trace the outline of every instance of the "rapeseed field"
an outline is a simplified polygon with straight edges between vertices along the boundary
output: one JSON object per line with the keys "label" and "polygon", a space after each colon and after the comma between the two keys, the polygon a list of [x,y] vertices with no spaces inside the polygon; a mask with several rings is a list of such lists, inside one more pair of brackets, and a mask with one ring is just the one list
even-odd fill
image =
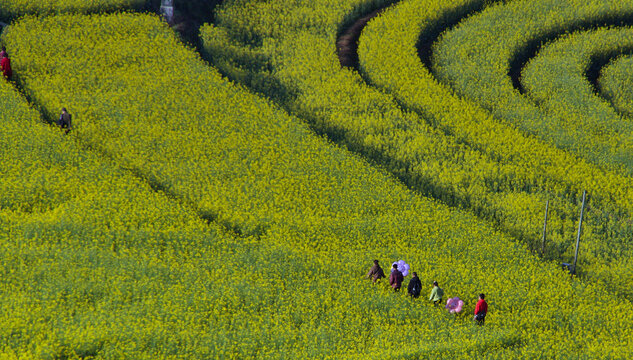
{"label": "rapeseed field", "polygon": [[[0,82],[0,250],[3,275],[0,279],[0,359],[88,359],[431,358],[630,358],[633,327],[630,316],[631,180],[627,171],[582,157],[504,121],[477,101],[462,97],[416,57],[416,39],[427,29],[488,8],[488,2],[402,0],[368,24],[360,39],[358,71],[339,66],[335,46],[337,36],[354,20],[394,1],[231,1],[216,9],[216,23],[200,30],[205,60],[156,15],[138,12],[139,2],[7,2],[5,20],[15,19],[0,37],[11,57],[14,77]],[[374,284],[364,277],[375,258],[387,269],[393,261],[404,259],[423,281],[422,297],[414,299],[391,289],[385,279]],[[572,277],[558,263],[569,260],[579,212],[579,194],[586,188],[590,193],[578,276]],[[455,315],[426,301],[433,280],[439,281],[447,296],[464,299],[464,311]],[[543,258],[536,253],[545,200],[552,200],[548,248]],[[484,292],[491,308],[482,328],[471,322],[478,293]],[[73,115],[73,127],[67,135],[54,124],[63,106]],[[618,59],[606,69],[625,66]]]}

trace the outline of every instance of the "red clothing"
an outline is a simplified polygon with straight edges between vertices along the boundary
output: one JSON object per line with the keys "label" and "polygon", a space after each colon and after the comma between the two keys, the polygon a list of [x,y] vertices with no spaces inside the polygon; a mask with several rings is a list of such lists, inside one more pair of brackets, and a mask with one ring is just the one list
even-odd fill
{"label": "red clothing", "polygon": [[5,77],[10,78],[11,78],[12,74],[11,66],[10,64],[10,60],[8,57],[4,57],[0,62],[0,67],[2,70]]}
{"label": "red clothing", "polygon": [[477,302],[476,307],[474,313],[476,315],[480,313],[487,313],[488,307],[486,301],[482,299],[481,299]]}
{"label": "red clothing", "polygon": [[394,269],[391,273],[389,280],[390,281],[390,285],[396,290],[400,288],[402,284],[404,278],[402,272],[396,269]]}

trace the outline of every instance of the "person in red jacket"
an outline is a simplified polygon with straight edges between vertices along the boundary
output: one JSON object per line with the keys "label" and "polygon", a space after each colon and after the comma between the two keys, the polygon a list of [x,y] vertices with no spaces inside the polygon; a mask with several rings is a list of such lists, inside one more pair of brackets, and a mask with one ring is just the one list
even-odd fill
{"label": "person in red jacket", "polygon": [[10,60],[6,52],[2,55],[2,57],[0,61],[0,67],[2,70],[5,77],[10,80],[12,76],[12,72],[10,62]]}
{"label": "person in red jacket", "polygon": [[485,296],[482,292],[482,294],[479,294],[479,299],[476,305],[474,313],[474,319],[479,326],[480,324],[480,326],[484,324],[486,315],[488,310],[488,306],[485,300]]}
{"label": "person in red jacket", "polygon": [[401,287],[404,278],[402,272],[398,271],[397,264],[393,264],[393,266],[391,274],[389,280],[390,284],[394,290],[394,291],[398,292]]}

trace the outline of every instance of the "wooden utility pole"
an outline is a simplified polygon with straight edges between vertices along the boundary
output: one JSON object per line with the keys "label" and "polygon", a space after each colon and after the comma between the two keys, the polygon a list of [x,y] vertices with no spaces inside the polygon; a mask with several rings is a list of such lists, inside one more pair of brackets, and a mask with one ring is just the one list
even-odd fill
{"label": "wooden utility pole", "polygon": [[546,236],[547,222],[548,216],[549,198],[546,203],[545,215],[543,231],[542,238],[542,244],[541,253],[541,257],[544,257],[545,245],[546,240]]}
{"label": "wooden utility pole", "polygon": [[173,0],[161,0],[160,14],[163,15],[166,21],[171,24],[173,20],[174,15],[174,11]]}
{"label": "wooden utility pole", "polygon": [[576,245],[575,254],[574,260],[571,273],[575,275],[576,273],[577,260],[578,256],[579,249],[579,245],[581,233],[582,224],[584,211],[586,198],[586,190],[583,191],[583,196],[581,209],[579,223],[577,237]]}

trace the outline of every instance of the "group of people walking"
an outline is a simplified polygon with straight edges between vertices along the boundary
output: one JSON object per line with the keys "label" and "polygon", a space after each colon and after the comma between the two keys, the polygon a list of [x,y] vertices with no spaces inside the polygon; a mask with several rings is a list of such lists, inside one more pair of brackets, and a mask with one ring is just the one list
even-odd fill
{"label": "group of people walking", "polygon": [[[479,325],[483,325],[488,311],[488,306],[485,300],[485,294],[479,294],[479,298],[474,311],[474,321]],[[398,265],[394,263],[389,278],[389,283],[393,290],[397,292],[401,289],[404,278],[403,273],[398,269]],[[422,284],[416,272],[412,272],[412,277],[408,284],[407,289],[408,295],[414,298],[418,298],[422,290]],[[444,290],[439,285],[437,281],[433,281],[433,286],[430,293],[429,300],[436,306],[440,305],[444,296]],[[386,277],[384,271],[379,264],[379,260],[375,260],[366,277],[374,282]]]}

